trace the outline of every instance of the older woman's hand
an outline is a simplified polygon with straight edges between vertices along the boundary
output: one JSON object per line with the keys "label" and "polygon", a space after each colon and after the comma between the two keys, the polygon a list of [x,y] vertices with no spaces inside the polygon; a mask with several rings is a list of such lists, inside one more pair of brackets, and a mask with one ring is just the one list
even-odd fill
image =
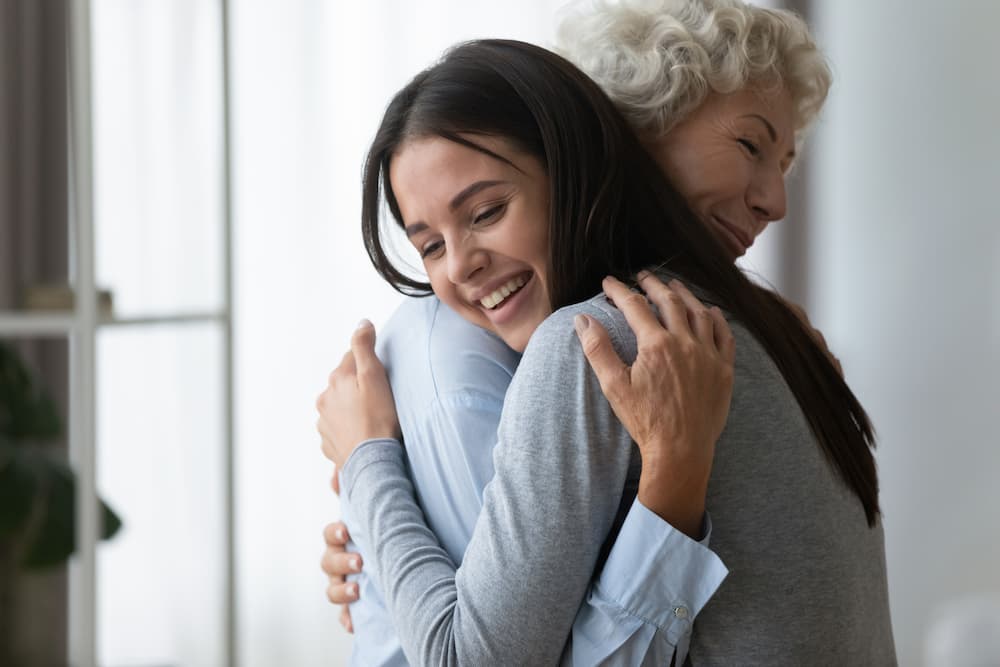
{"label": "older woman's hand", "polygon": [[366,440],[378,438],[400,438],[400,429],[391,390],[385,370],[374,351],[375,331],[370,322],[363,321],[352,337],[351,350],[345,354],[340,365],[331,373],[327,387],[317,399],[316,406],[319,413],[317,428],[322,438],[323,454],[341,469],[357,445]]}
{"label": "older woman's hand", "polygon": [[[676,279],[667,285],[645,271],[640,274],[640,285],[647,296],[631,291],[622,282],[610,277],[604,281],[604,292],[623,313],[636,335],[638,354],[632,366],[626,366],[614,351],[605,328],[588,316],[577,316],[577,330],[585,353],[614,412],[640,447],[643,465],[638,494],[640,502],[686,534],[699,538],[715,443],[726,424],[732,391],[736,342],[719,308],[706,308]],[[650,308],[649,301],[656,305],[659,315]]]}

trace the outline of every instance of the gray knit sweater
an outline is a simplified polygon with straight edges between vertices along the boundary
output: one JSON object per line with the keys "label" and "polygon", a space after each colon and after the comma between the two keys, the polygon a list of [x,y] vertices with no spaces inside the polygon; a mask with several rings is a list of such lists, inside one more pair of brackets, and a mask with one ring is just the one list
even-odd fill
{"label": "gray knit sweater", "polygon": [[[425,523],[406,474],[403,451],[396,441],[372,440],[357,448],[342,470],[342,486],[371,544],[363,544],[367,567],[380,583],[408,660],[419,665],[550,665],[570,656],[566,643],[576,612],[609,540],[634,497],[640,466],[637,448],[613,414],[581,350],[572,325],[573,315],[586,312],[604,325],[622,358],[635,359],[635,340],[622,315],[600,296],[556,312],[534,333],[507,394],[494,456],[496,476],[486,489],[483,509],[461,567],[457,570]],[[693,665],[895,665],[888,604],[882,527],[868,528],[860,502],[840,481],[824,458],[793,395],[760,344],[739,323],[731,322],[737,343],[736,382],[730,415],[718,445],[706,504],[713,518],[712,547],[730,569],[729,577],[696,619],[689,657]]]}

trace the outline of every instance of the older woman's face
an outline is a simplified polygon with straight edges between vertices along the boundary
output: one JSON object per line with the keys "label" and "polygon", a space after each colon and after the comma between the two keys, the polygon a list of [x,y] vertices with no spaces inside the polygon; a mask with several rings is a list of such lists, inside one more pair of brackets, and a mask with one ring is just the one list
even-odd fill
{"label": "older woman's face", "polygon": [[786,210],[785,175],[794,158],[795,143],[792,101],[786,90],[764,94],[751,87],[729,95],[711,94],[702,105],[664,136],[647,145],[668,177],[698,216],[734,259],[743,255],[770,222],[783,218]]}

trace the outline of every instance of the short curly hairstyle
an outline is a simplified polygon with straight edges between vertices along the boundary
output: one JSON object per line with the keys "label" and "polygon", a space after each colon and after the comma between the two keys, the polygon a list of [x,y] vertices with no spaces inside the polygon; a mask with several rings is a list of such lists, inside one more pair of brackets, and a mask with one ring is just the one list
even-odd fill
{"label": "short curly hairstyle", "polygon": [[757,7],[738,0],[578,0],[565,9],[557,34],[556,50],[592,77],[605,91],[641,136],[661,136],[697,108],[711,91],[723,94],[735,92],[748,85],[785,87],[793,99],[796,143],[800,143],[806,130],[816,118],[826,98],[832,79],[830,68],[815,43],[804,20],[794,12]]}

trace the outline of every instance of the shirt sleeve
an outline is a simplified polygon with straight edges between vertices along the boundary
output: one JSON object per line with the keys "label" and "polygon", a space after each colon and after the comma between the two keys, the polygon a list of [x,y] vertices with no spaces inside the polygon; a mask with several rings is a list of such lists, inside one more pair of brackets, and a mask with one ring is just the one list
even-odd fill
{"label": "shirt sleeve", "polygon": [[[374,565],[407,658],[415,664],[553,664],[559,661],[584,598],[598,605],[616,605],[599,584],[596,595],[586,595],[603,544],[618,511],[634,449],[631,439],[611,411],[581,350],[572,326],[572,313],[553,314],[535,333],[508,392],[494,455],[495,476],[484,492],[484,504],[461,567],[457,570],[426,525],[404,467],[402,448],[394,441],[370,441],[357,448],[341,471],[345,491],[372,544],[361,546],[374,555]],[[588,311],[607,327],[624,358],[635,357],[623,348],[617,327],[601,310]],[[662,568],[670,565],[658,557]]]}
{"label": "shirt sleeve", "polygon": [[675,665],[683,664],[688,652],[693,620],[716,591],[729,572],[720,558],[708,548],[711,531],[711,519],[706,512],[701,541],[693,540],[644,506],[636,499],[633,503],[599,578],[594,582],[574,622],[569,662],[575,667],[610,663],[625,665],[668,665],[673,655]]}

